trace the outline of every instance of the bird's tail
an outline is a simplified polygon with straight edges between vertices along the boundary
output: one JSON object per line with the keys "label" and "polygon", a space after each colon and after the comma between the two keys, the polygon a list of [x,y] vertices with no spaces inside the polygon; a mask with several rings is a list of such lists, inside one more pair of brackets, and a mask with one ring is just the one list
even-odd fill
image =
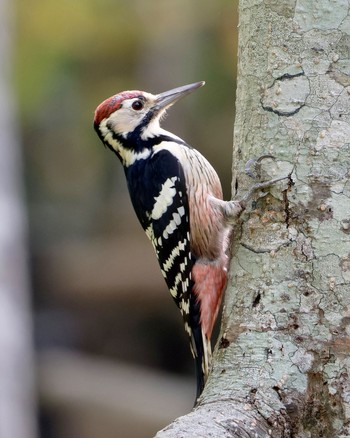
{"label": "bird's tail", "polygon": [[197,300],[193,300],[192,304],[192,308],[190,313],[192,317],[191,320],[191,335],[190,344],[192,353],[195,360],[196,375],[197,381],[197,388],[196,401],[201,394],[204,388],[204,386],[207,380],[210,368],[212,355],[210,338],[209,340],[204,332],[200,322],[199,306]]}
{"label": "bird's tail", "polygon": [[[192,276],[194,284],[191,296],[190,308],[190,317],[191,315],[190,325],[192,330],[191,339],[191,348],[196,362],[197,380],[197,397],[201,394],[207,379],[211,365],[211,345],[210,340],[213,328],[219,309],[222,297],[223,289],[226,283],[226,279],[227,275],[224,263],[201,263],[197,262],[192,269]],[[225,256],[224,262],[227,261]]]}
{"label": "bird's tail", "polygon": [[[211,348],[211,342],[206,337],[204,333],[199,329],[200,333],[198,333],[198,340],[196,339],[196,354],[194,355],[195,361],[196,372],[197,386],[196,401],[202,392],[206,383],[210,369],[212,353]],[[193,336],[197,338],[197,332]]]}

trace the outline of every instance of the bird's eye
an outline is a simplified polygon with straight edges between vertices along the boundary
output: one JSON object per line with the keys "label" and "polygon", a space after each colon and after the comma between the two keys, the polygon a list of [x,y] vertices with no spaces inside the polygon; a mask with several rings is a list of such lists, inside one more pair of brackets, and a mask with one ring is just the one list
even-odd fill
{"label": "bird's eye", "polygon": [[137,111],[141,110],[143,107],[144,106],[142,101],[138,100],[137,100],[132,103],[132,108]]}

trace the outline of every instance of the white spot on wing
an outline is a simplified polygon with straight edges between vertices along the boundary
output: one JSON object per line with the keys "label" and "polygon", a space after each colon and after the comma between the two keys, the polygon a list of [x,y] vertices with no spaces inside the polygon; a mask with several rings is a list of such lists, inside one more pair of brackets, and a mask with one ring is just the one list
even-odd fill
{"label": "white spot on wing", "polygon": [[180,271],[183,272],[185,271],[187,263],[187,259],[186,257],[184,263],[181,263],[180,266]]}
{"label": "white spot on wing", "polygon": [[152,225],[150,225],[145,231],[146,234],[148,238],[152,241],[154,238],[154,234]]}
{"label": "white spot on wing", "polygon": [[[185,327],[185,331],[190,335],[192,334],[192,332],[191,328],[188,323],[189,322],[185,322],[184,327]],[[192,354],[194,355],[198,353],[195,353],[192,346],[191,345]]]}
{"label": "white spot on wing", "polygon": [[163,264],[163,268],[166,272],[170,270],[171,266],[172,266],[175,259],[177,257],[180,255],[180,251],[182,251],[185,249],[186,241],[186,240],[183,242],[179,242],[178,246],[174,247],[168,258]]}
{"label": "white spot on wing", "polygon": [[[173,233],[181,223],[181,215],[177,213],[173,213],[172,218],[172,219],[167,226],[163,232],[163,236],[166,240],[167,239],[169,235]],[[189,240],[189,233],[187,233],[187,237]]]}
{"label": "white spot on wing", "polygon": [[153,227],[151,224],[145,231],[145,232],[147,236],[151,241],[153,247],[158,257],[159,251],[157,247],[157,239],[156,241],[154,234]]}
{"label": "white spot on wing", "polygon": [[185,210],[184,206],[180,206],[182,207],[179,207],[177,211],[178,211],[178,213],[181,217],[184,216],[185,212]]}
{"label": "white spot on wing", "polygon": [[179,214],[178,213],[174,213],[173,215],[174,221],[176,225],[180,225],[181,222],[181,218]]}
{"label": "white spot on wing", "polygon": [[189,314],[189,309],[190,305],[189,300],[186,300],[182,299],[181,304],[181,308],[183,313],[185,314]]}
{"label": "white spot on wing", "polygon": [[173,200],[176,194],[176,190],[174,186],[175,181],[179,178],[176,177],[168,178],[162,186],[159,196],[155,197],[155,204],[154,204],[151,217],[155,220],[159,219],[167,210],[169,206],[173,203]]}
{"label": "white spot on wing", "polygon": [[173,286],[170,290],[171,295],[175,298],[177,297],[178,293],[177,287],[180,282],[181,282],[181,277],[182,279],[181,273],[178,273],[175,278],[175,281]]}
{"label": "white spot on wing", "polygon": [[187,278],[183,283],[182,281],[182,286],[184,291],[186,291],[188,289],[189,285],[189,279]]}

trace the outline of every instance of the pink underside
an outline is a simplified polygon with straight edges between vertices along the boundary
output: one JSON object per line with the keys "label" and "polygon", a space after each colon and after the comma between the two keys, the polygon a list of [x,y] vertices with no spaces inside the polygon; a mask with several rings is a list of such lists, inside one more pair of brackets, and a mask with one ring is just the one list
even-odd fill
{"label": "pink underside", "polygon": [[226,283],[227,275],[226,270],[221,266],[213,264],[204,264],[196,263],[193,268],[192,274],[195,285],[194,287],[194,291],[200,303],[201,311],[201,320],[202,328],[207,338],[210,339],[221,301],[223,289]]}

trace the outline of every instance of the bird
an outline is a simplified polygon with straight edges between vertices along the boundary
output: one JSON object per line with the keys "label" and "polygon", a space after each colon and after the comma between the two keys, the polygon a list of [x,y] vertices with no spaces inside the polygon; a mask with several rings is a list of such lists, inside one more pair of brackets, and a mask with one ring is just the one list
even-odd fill
{"label": "bird", "polygon": [[202,81],[169,90],[159,94],[136,90],[120,92],[106,99],[97,107],[94,117],[94,128],[102,141],[119,159],[123,167],[132,204],[138,219],[152,244],[169,291],[181,313],[185,330],[189,339],[190,348],[196,364],[197,388],[196,401],[203,391],[211,366],[211,338],[227,279],[228,259],[227,252],[229,236],[232,228],[232,218],[239,216],[244,208],[244,204],[233,201],[224,201],[220,179],[213,167],[201,153],[176,135],[163,129],[160,124],[168,109],[177,101],[203,86],[206,82]]}

